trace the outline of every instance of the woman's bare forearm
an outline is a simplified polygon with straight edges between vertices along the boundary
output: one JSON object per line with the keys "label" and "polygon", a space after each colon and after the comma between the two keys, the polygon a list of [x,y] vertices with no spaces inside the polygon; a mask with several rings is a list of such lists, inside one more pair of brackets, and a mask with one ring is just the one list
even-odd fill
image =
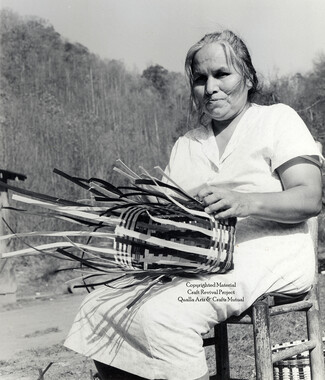
{"label": "woman's bare forearm", "polygon": [[247,202],[247,216],[252,216],[268,220],[272,220],[284,223],[297,223],[305,220],[320,213],[322,205],[321,200],[321,193],[318,188],[314,189],[310,189],[310,187],[301,185],[278,193],[260,193],[242,194],[246,199],[245,203]]}

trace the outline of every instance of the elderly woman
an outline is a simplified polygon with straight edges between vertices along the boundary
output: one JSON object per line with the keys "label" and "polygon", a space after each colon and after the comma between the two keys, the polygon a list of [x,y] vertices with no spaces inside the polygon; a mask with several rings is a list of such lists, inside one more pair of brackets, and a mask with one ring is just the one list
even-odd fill
{"label": "elderly woman", "polygon": [[[169,283],[152,288],[131,310],[126,308],[131,299],[142,291],[142,285],[120,291],[102,287],[91,293],[83,303],[65,344],[70,348],[94,359],[102,379],[168,379],[172,380],[209,379],[201,337],[216,324],[233,315],[239,315],[259,297],[266,292],[301,293],[310,289],[314,273],[314,258],[312,241],[305,221],[321,211],[321,183],[319,151],[307,128],[296,112],[286,105],[259,106],[250,102],[257,87],[257,76],[244,42],[229,30],[207,35],[189,50],[186,60],[186,70],[191,87],[192,96],[198,115],[198,127],[178,139],[172,151],[166,173],[184,189],[204,202],[207,212],[218,218],[238,217],[234,257],[234,269],[225,274],[202,275],[190,278],[176,277]],[[217,296],[207,296],[211,288]]]}

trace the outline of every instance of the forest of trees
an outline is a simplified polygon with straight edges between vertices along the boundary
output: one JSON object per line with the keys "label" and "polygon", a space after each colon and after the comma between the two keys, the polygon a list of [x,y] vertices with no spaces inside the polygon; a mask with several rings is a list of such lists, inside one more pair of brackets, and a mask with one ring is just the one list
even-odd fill
{"label": "forest of trees", "polygon": [[51,173],[54,166],[78,176],[98,176],[111,180],[114,174],[112,168],[116,159],[120,158],[135,168],[142,164],[149,168],[157,164],[164,166],[176,136],[186,128],[186,120],[188,100],[183,75],[169,72],[158,65],[150,67],[141,75],[128,72],[120,61],[112,60],[103,60],[91,53],[83,45],[70,43],[59,35],[47,22],[34,18],[24,19],[9,11],[2,11],[1,16],[1,106],[2,110],[1,131],[2,141],[1,158],[2,166],[10,170],[22,172],[28,176],[29,185],[40,191],[51,192],[61,190],[56,178]]}
{"label": "forest of trees", "polygon": [[[150,170],[156,165],[165,166],[172,146],[177,137],[192,127],[189,109],[189,91],[183,74],[170,72],[158,64],[150,66],[141,73],[129,72],[121,61],[102,59],[80,44],[70,42],[60,35],[47,21],[34,17],[24,18],[7,9],[0,12],[0,44],[1,48],[0,65],[0,156],[1,168],[25,174],[28,180],[23,185],[33,190],[63,197],[78,197],[77,190],[63,179],[51,173],[54,167],[73,175],[83,177],[97,176],[117,184],[120,179],[112,169],[116,159],[120,158],[135,170],[141,165]],[[313,69],[310,73],[264,79],[256,103],[265,104],[283,102],[297,110],[317,140],[325,143],[325,55],[319,54],[315,59]]]}

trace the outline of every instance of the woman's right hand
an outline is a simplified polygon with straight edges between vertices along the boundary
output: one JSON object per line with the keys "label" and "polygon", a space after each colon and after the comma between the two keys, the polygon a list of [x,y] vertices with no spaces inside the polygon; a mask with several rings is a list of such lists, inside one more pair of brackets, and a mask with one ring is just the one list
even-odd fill
{"label": "woman's right hand", "polygon": [[217,218],[222,219],[233,217],[245,217],[250,215],[250,206],[252,202],[252,196],[246,193],[242,193],[234,191],[222,189],[214,186],[206,186],[200,190],[198,194],[198,197],[205,206],[205,212],[212,214]]}

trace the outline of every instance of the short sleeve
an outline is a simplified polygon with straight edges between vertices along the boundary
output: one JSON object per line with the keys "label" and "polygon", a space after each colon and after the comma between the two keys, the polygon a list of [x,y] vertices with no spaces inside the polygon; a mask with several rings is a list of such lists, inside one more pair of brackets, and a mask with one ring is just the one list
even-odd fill
{"label": "short sleeve", "polygon": [[268,119],[269,126],[272,130],[272,136],[273,140],[271,156],[271,165],[272,171],[293,158],[305,156],[319,156],[321,162],[323,158],[316,143],[304,122],[298,114],[289,106],[283,104],[279,104],[273,107],[272,112]]}

